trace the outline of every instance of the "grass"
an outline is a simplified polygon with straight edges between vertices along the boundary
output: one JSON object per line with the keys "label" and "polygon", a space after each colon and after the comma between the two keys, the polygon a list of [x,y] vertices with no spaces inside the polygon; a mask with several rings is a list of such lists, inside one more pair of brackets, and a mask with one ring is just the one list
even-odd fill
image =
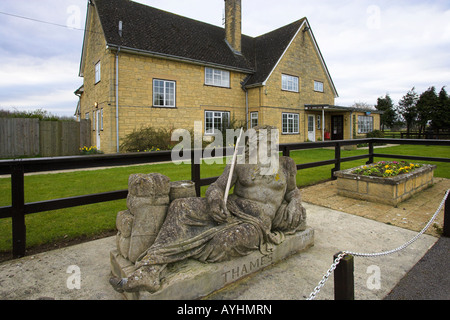
{"label": "grass", "polygon": [[[129,175],[137,173],[144,173],[159,172],[167,176],[173,181],[190,179],[190,165],[176,165],[170,164],[161,164],[124,167],[90,171],[83,171],[52,174],[31,175],[25,177],[25,202],[32,202],[126,189]],[[95,204],[49,212],[43,212],[26,216],[27,238],[27,248],[64,240],[72,239],[83,236],[92,236],[114,230],[117,212],[126,209],[126,199],[117,201]],[[380,151],[385,154],[414,155],[422,156],[427,155],[435,157],[450,158],[450,148],[434,146],[413,146],[405,145],[385,148]],[[330,179],[333,165],[300,170],[297,175],[297,183],[300,188],[322,181]],[[326,160],[334,158],[334,149],[311,149],[291,152],[291,156],[298,164]],[[0,251],[12,251],[11,219],[0,219]],[[10,178],[2,178],[0,182],[0,206],[7,206],[11,204]],[[202,178],[220,175],[226,164],[207,165],[203,164],[201,168],[201,174]],[[438,166],[435,172],[435,176],[450,179],[450,163],[432,163]],[[340,156],[345,157],[367,154],[367,150],[343,150]],[[341,169],[347,169],[365,164],[366,160],[341,163]],[[377,158],[374,161],[389,160],[396,160]],[[206,191],[207,187],[202,187],[202,195]]]}

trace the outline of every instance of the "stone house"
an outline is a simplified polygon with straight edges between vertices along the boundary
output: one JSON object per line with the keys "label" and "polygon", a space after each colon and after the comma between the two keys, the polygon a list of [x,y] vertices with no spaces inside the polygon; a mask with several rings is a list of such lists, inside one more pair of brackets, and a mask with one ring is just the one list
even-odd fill
{"label": "stone house", "polygon": [[79,98],[76,114],[78,118],[91,119],[93,133],[92,144],[106,153],[117,152],[122,139],[128,134],[143,127],[151,126],[156,127],[193,129],[195,121],[201,121],[205,136],[223,128],[233,119],[249,127],[265,124],[277,126],[280,131],[280,143],[290,143],[328,139],[349,139],[379,126],[379,115],[335,106],[334,101],[338,94],[317,43],[308,20],[304,18],[256,38],[241,34],[241,0],[225,0],[225,29],[164,11],[128,0],[89,0],[79,76],[83,78],[83,84],[75,93]]}

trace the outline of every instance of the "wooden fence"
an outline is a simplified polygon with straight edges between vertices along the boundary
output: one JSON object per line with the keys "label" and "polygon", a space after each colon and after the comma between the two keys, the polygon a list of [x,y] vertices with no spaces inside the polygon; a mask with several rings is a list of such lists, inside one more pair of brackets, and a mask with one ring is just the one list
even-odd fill
{"label": "wooden fence", "polygon": [[37,156],[49,157],[78,155],[81,147],[91,145],[91,126],[89,120],[81,120],[81,122],[67,121],[39,121],[38,119],[20,118],[0,118],[0,158],[32,157]]}
{"label": "wooden fence", "polygon": [[[11,206],[0,207],[0,219],[12,218],[12,230],[13,256],[17,258],[25,255],[26,243],[26,233],[25,216],[31,214],[123,199],[127,199],[128,189],[101,193],[29,203],[25,203],[25,182],[24,173],[100,167],[106,167],[163,162],[172,160],[171,151],[148,152],[138,153],[51,158],[9,160],[0,160],[0,174],[11,174]],[[297,164],[298,170],[335,164],[330,173],[331,179],[335,179],[334,172],[341,170],[341,163],[356,160],[368,159],[367,163],[373,163],[375,158],[383,158],[404,159],[450,163],[450,158],[441,158],[418,156],[383,154],[374,152],[374,145],[379,143],[390,144],[450,146],[450,140],[408,140],[365,138],[367,139],[331,141],[310,143],[284,144],[279,146],[279,150],[286,156],[290,156],[290,151],[330,147],[335,147],[335,158],[311,163]],[[191,150],[191,179],[195,184],[197,196],[201,195],[200,188],[216,181],[218,177],[201,178],[201,158],[205,150]],[[345,146],[362,144],[369,143],[368,153],[356,156],[346,157],[341,157],[341,148]],[[447,210],[444,226],[444,236],[450,236],[450,215]],[[213,150],[211,156],[216,156],[215,151],[222,155],[228,152],[227,148]],[[450,208],[450,196],[445,204]]]}

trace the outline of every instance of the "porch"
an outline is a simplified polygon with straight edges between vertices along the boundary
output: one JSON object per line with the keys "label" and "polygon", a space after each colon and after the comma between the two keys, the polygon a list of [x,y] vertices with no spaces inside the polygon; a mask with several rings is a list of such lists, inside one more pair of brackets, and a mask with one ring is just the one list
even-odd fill
{"label": "porch", "polygon": [[381,112],[377,110],[372,110],[324,104],[318,104],[316,105],[305,105],[305,117],[308,140],[314,142],[318,140],[324,141],[329,140],[346,140],[360,138],[365,138],[365,134],[374,130],[380,130],[380,116]]}

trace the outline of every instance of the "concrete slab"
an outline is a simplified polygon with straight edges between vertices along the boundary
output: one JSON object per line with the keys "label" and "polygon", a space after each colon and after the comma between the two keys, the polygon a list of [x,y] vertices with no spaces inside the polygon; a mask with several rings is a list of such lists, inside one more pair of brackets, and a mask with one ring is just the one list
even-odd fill
{"label": "concrete slab", "polygon": [[[308,225],[314,229],[315,235],[314,246],[305,252],[296,255],[269,268],[264,269],[259,272],[207,297],[207,299],[276,300],[303,300],[309,295],[331,265],[333,255],[342,250],[370,252],[393,249],[403,244],[415,236],[416,232],[337,211],[305,203],[308,215]],[[123,299],[122,295],[114,291],[108,283],[110,275],[110,251],[116,248],[115,236],[11,261],[0,264],[0,300],[27,300],[46,299],[69,300],[116,300]],[[383,299],[400,280],[424,255],[437,240],[434,236],[423,235],[418,241],[398,253],[383,257],[373,258],[355,258],[355,298],[365,300],[372,299],[376,300]],[[318,295],[317,299],[333,299],[333,281],[332,276]],[[79,289],[77,289],[77,275],[81,276]]]}

